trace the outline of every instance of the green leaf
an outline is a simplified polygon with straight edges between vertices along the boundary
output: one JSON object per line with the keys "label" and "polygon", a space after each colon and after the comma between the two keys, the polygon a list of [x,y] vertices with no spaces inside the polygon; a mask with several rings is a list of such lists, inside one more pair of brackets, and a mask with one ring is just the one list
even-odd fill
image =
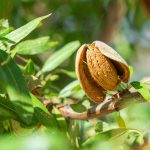
{"label": "green leaf", "polygon": [[78,41],[73,41],[67,44],[58,51],[51,55],[47,60],[44,65],[42,69],[42,72],[46,72],[51,71],[58,67],[60,65],[74,53],[80,45],[80,42]]}
{"label": "green leaf", "polygon": [[0,37],[2,37],[7,34],[8,34],[9,31],[10,30],[5,27],[0,27]]}
{"label": "green leaf", "polygon": [[117,118],[118,124],[120,128],[126,128],[126,125],[124,120],[120,114],[120,112],[118,112],[118,114]]}
{"label": "green leaf", "polygon": [[18,117],[13,105],[12,105],[11,101],[10,101],[5,98],[1,96],[0,97],[0,121],[3,121],[7,119],[17,119]]}
{"label": "green leaf", "polygon": [[70,105],[72,109],[76,112],[80,112],[79,113],[83,112],[87,110],[85,106],[80,103],[78,104],[72,104]]}
{"label": "green leaf", "polygon": [[50,114],[46,107],[32,94],[31,93],[32,103],[33,101],[34,112],[34,116],[39,122],[45,126],[50,128],[53,127],[55,128],[56,126],[57,128],[57,124],[56,120],[52,114]]}
{"label": "green leaf", "polygon": [[131,66],[129,66],[130,76],[130,78],[133,74],[133,67]]}
{"label": "green leaf", "polygon": [[72,82],[62,89],[59,94],[60,97],[67,97],[71,95],[75,90],[80,88],[80,85],[78,80],[76,80]]}
{"label": "green leaf", "polygon": [[76,79],[76,75],[75,71],[70,71],[63,69],[59,69],[54,72],[58,73],[62,73],[69,76],[70,77]]}
{"label": "green leaf", "polygon": [[150,99],[149,85],[145,83],[137,82],[139,81],[136,81],[129,83],[143,96],[145,100],[149,101]]}
{"label": "green leaf", "polygon": [[10,99],[14,106],[14,108],[21,120],[28,124],[31,122],[32,118],[33,111],[32,102],[31,98],[24,79],[21,72],[16,64],[7,53],[1,50],[0,51],[0,82],[1,88],[5,89]]}
{"label": "green leaf", "polygon": [[88,147],[89,148],[95,145],[99,144],[99,145],[99,146],[103,146],[101,145],[100,144],[104,144],[102,145],[105,146],[108,144],[111,144],[111,147],[113,144],[113,148],[119,147],[120,146],[124,143],[127,138],[128,135],[130,131],[138,133],[135,131],[130,129],[124,128],[116,128],[118,129],[113,129],[106,131],[100,133],[90,138],[84,142],[82,146],[84,147]]}
{"label": "green leaf", "polygon": [[98,121],[95,126],[95,131],[96,133],[104,131],[103,130],[103,122],[102,121]]}
{"label": "green leaf", "polygon": [[0,21],[0,37],[4,36],[9,33],[9,27],[8,20],[2,19]]}
{"label": "green leaf", "polygon": [[34,108],[38,107],[39,108],[45,112],[45,113],[49,114],[49,112],[45,106],[44,106],[42,102],[41,104],[41,101],[36,98],[33,94],[30,94],[32,99],[33,105]]}
{"label": "green leaf", "polygon": [[[37,18],[31,21],[25,25],[11,32],[4,37],[10,40],[15,42],[16,43],[20,42],[22,39],[23,39],[35,29],[39,24],[42,20],[50,16],[52,14],[48,14],[48,15]],[[9,43],[9,46],[11,46],[15,44]],[[2,45],[1,44],[0,42],[0,49]]]}
{"label": "green leaf", "polygon": [[50,114],[45,113],[41,108],[37,107],[35,107],[34,110],[34,116],[38,121],[39,123],[49,128],[53,128],[51,127],[56,128],[57,128],[57,123],[55,118],[53,118],[55,117]]}
{"label": "green leaf", "polygon": [[15,44],[15,42],[10,40],[10,39],[7,38],[3,36],[4,37],[0,37],[0,49],[3,50],[7,50],[8,49],[9,51],[10,47],[9,49],[9,44]]}
{"label": "green leaf", "polygon": [[35,74],[35,70],[33,61],[30,59],[29,59],[25,67],[24,68],[24,72],[25,74],[34,75]]}
{"label": "green leaf", "polygon": [[0,19],[0,27],[2,27],[9,28],[9,24],[7,19]]}
{"label": "green leaf", "polygon": [[14,52],[15,52],[22,55],[33,55],[45,52],[50,50],[59,44],[57,43],[59,42],[51,42],[50,43],[49,38],[47,35],[46,37],[42,37],[32,40],[27,40],[20,43],[11,51]]}
{"label": "green leaf", "polygon": [[7,38],[17,43],[19,42],[34,30],[39,24],[42,20],[50,16],[52,14],[48,14],[48,15],[37,18],[31,21],[25,25],[17,29],[6,35],[6,39]]}
{"label": "green leaf", "polygon": [[57,124],[60,130],[65,131],[67,131],[68,127],[65,119],[57,108],[54,107],[52,112],[55,118],[56,118]]}

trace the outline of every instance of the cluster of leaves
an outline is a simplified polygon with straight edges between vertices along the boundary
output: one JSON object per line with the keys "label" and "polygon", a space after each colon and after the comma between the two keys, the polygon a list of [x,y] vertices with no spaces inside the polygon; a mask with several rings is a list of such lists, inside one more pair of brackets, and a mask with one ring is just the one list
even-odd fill
{"label": "cluster of leaves", "polygon": [[[78,112],[83,112],[90,104],[76,79],[75,72],[65,69],[67,65],[67,59],[72,56],[80,45],[80,41],[73,41],[62,47],[58,46],[58,41],[50,41],[49,36],[39,38],[30,40],[20,41],[23,39],[29,34],[39,25],[42,20],[50,16],[51,15],[40,17],[35,19],[23,26],[15,30],[9,26],[8,20],[0,19],[0,120],[1,148],[4,149],[24,149],[24,148],[33,150],[40,146],[43,149],[56,149],[60,148],[67,149],[99,149],[102,145],[104,149],[108,149],[113,146],[117,148],[121,146],[125,143],[129,146],[135,142],[140,143],[142,140],[140,131],[126,128],[124,121],[119,114],[118,117],[119,128],[107,130],[106,129],[104,122],[97,122],[97,124],[89,122],[77,121],[69,119],[66,119],[62,116],[54,105],[49,104],[47,108],[43,103],[46,100],[53,104],[58,103],[72,103],[71,108]],[[138,89],[141,94],[143,94],[146,99],[150,99],[148,90],[147,85],[136,82],[132,82],[131,85]],[[67,85],[63,88],[61,88],[61,84],[56,83],[60,78],[66,81],[64,77],[70,78],[72,82]],[[50,55],[41,65],[37,56],[40,56],[44,53]],[[19,134],[25,134],[24,138],[20,138]],[[42,87],[37,92],[38,87],[42,85]],[[12,136],[3,137],[8,134]],[[93,126],[95,126],[95,131],[93,131]],[[132,131],[132,135],[128,134]],[[13,137],[14,133],[17,137]],[[12,142],[8,145],[8,141]],[[109,144],[105,142],[109,140]]]}

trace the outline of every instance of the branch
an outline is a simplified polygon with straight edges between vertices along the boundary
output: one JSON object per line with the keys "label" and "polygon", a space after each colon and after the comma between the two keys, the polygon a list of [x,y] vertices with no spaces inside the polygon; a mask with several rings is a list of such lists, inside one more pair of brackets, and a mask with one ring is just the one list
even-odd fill
{"label": "branch", "polygon": [[128,106],[132,104],[138,103],[147,102],[139,93],[135,92],[127,92],[129,93],[124,93],[121,97],[114,99],[108,99],[94,107],[91,108],[84,112],[80,113],[73,111],[71,107],[68,105],[57,105],[57,107],[60,112],[65,118],[69,118],[82,120],[86,120],[98,117],[98,116],[110,114],[111,113],[122,109],[127,107]]}

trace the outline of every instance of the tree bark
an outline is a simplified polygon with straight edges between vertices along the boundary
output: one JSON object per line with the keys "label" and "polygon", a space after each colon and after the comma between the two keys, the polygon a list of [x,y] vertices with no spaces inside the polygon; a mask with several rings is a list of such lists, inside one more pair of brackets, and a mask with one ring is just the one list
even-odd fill
{"label": "tree bark", "polygon": [[115,35],[120,25],[122,19],[125,14],[126,10],[126,8],[123,0],[111,0],[109,5],[107,14],[105,24],[104,22],[104,26],[100,35],[100,40],[108,44],[108,45],[112,44],[115,37]]}
{"label": "tree bark", "polygon": [[76,119],[83,120],[87,120],[98,117],[98,116],[105,115],[109,114],[113,112],[118,111],[129,106],[129,105],[138,103],[147,102],[138,92],[127,92],[129,93],[125,93],[120,97],[115,99],[111,98],[112,99],[106,99],[103,103],[99,104],[96,106],[88,109],[87,111],[80,113],[73,111],[70,105],[57,105],[57,107],[61,114],[66,118]]}

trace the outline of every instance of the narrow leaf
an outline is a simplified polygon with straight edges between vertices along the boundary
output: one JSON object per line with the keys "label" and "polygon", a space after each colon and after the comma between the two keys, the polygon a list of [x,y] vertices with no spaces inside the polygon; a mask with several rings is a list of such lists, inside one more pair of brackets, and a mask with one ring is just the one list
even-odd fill
{"label": "narrow leaf", "polygon": [[65,131],[67,131],[68,127],[65,119],[57,108],[54,107],[52,112],[55,118],[56,118],[57,124],[60,130]]}
{"label": "narrow leaf", "polygon": [[4,36],[4,35],[8,34],[9,31],[10,30],[5,27],[0,27],[0,37]]}
{"label": "narrow leaf", "polygon": [[0,121],[3,121],[7,119],[17,119],[18,117],[13,105],[12,104],[10,101],[5,98],[1,96],[0,97]]}
{"label": "narrow leaf", "polygon": [[6,35],[6,39],[7,38],[17,43],[21,41],[23,39],[35,29],[39,24],[42,20],[50,16],[52,14],[48,14],[48,15],[37,18],[31,21],[25,25],[17,29]]}
{"label": "narrow leaf", "polygon": [[7,19],[0,19],[0,27],[4,27],[9,28],[9,24]]}
{"label": "narrow leaf", "polygon": [[102,121],[98,121],[95,126],[95,132],[98,133],[103,131],[103,122]]}
{"label": "narrow leaf", "polygon": [[21,72],[16,64],[7,53],[1,50],[0,51],[0,82],[1,88],[5,89],[5,90],[8,94],[9,98],[12,102],[15,110],[21,119],[27,124],[31,122],[33,112],[32,101],[24,79]]}
{"label": "narrow leaf", "polygon": [[31,95],[34,108],[34,116],[39,122],[45,126],[50,128],[52,127],[56,128],[54,127],[57,127],[57,123],[56,120],[52,114],[50,114],[46,107],[32,94]]}
{"label": "narrow leaf", "polygon": [[120,116],[120,112],[118,112],[118,114],[117,118],[118,124],[120,128],[126,128],[125,122],[121,115]]}
{"label": "narrow leaf", "polygon": [[94,145],[99,144],[104,144],[100,146],[106,146],[108,144],[112,144],[109,146],[113,146],[113,148],[119,147],[120,146],[124,143],[130,131],[131,133],[131,131],[134,132],[133,130],[125,128],[116,128],[118,129],[113,129],[106,131],[100,133],[90,138],[84,142],[82,146],[85,148],[86,147],[90,148],[91,147]]}
{"label": "narrow leaf", "polygon": [[41,101],[39,100],[32,94],[30,94],[32,99],[34,109],[36,107],[37,107],[44,111],[45,113],[49,114],[49,111],[47,109],[43,104],[44,103],[39,102]]}
{"label": "narrow leaf", "polygon": [[24,72],[25,74],[34,75],[35,74],[35,70],[33,61],[30,59],[29,59],[25,67],[24,68]]}
{"label": "narrow leaf", "polygon": [[15,52],[19,54],[26,55],[33,55],[45,52],[52,49],[53,48],[59,43],[57,42],[51,42],[49,41],[49,37],[47,36],[48,37],[43,37],[32,40],[27,40],[20,43],[14,48],[12,52]]}
{"label": "narrow leaf", "polygon": [[131,82],[131,85],[143,96],[145,100],[150,101],[150,98],[149,85],[147,84],[136,81],[133,82]]}
{"label": "narrow leaf", "polygon": [[74,53],[80,45],[80,42],[78,41],[73,41],[67,44],[58,51],[51,55],[47,60],[44,65],[42,69],[42,72],[46,72],[51,71],[58,67],[60,65]]}
{"label": "narrow leaf", "polygon": [[133,74],[133,67],[131,66],[129,66],[130,76],[130,78]]}
{"label": "narrow leaf", "polygon": [[79,89],[80,87],[79,81],[77,80],[76,80],[72,82],[62,89],[59,94],[61,98],[62,97],[66,97],[70,96],[73,92],[74,91],[76,90],[74,89]]}
{"label": "narrow leaf", "polygon": [[83,112],[87,110],[85,106],[80,103],[78,104],[74,104],[70,105],[72,109],[76,112],[80,112],[79,113]]}
{"label": "narrow leaf", "polygon": [[8,20],[2,19],[0,21],[0,37],[4,36],[9,33],[9,25]]}
{"label": "narrow leaf", "polygon": [[75,71],[70,71],[63,69],[60,69],[56,70],[56,73],[62,73],[67,75],[72,78],[75,78],[76,80],[76,75]]}
{"label": "narrow leaf", "polygon": [[[23,39],[35,29],[39,24],[42,20],[50,16],[52,14],[48,14],[48,15],[37,18],[31,21],[25,25],[11,32],[5,36],[6,38],[11,39],[9,40],[16,42],[14,43],[18,43],[19,42]],[[14,44],[9,44],[9,46],[13,45]]]}

